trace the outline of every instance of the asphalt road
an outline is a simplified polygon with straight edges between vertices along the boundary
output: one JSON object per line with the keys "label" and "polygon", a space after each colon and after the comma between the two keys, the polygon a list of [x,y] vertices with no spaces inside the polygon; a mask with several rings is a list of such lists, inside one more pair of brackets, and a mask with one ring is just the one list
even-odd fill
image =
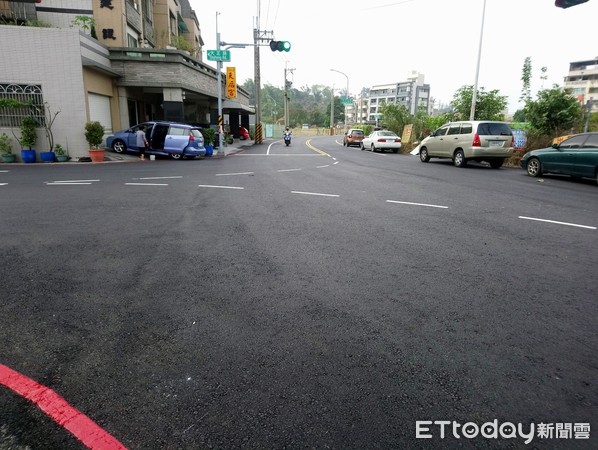
{"label": "asphalt road", "polygon": [[[461,170],[444,161],[421,163],[417,157],[344,148],[332,137],[296,138],[288,149],[276,140],[224,158],[192,161],[155,161],[103,164],[0,165],[0,363],[51,389],[129,449],[261,448],[598,448],[598,188],[594,182],[554,176],[535,180],[519,169],[494,170],[475,163]],[[85,448],[78,440],[29,402],[0,383],[0,448]],[[545,439],[536,434],[528,447],[521,436],[499,439],[454,437],[451,429],[442,440],[439,426],[430,426],[431,439],[416,439],[416,421],[444,421],[482,423],[522,423],[526,433],[532,424],[590,425],[589,440],[583,440],[583,426],[569,439]]]}

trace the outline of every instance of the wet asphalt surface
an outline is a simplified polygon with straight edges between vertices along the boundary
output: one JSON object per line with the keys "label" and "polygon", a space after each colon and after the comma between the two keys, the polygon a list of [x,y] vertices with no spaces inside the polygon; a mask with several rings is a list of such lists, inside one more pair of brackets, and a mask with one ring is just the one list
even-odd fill
{"label": "wet asphalt surface", "polygon": [[[423,164],[414,156],[365,152],[341,147],[331,138],[297,139],[288,149],[277,143],[250,147],[232,157],[197,160],[0,167],[0,230],[1,289],[0,294],[0,362],[52,389],[129,448],[589,448],[597,446],[598,313],[598,230],[521,219],[527,217],[598,227],[598,187],[590,181],[547,176],[539,182],[518,169],[493,170],[476,164],[460,170],[441,160]],[[443,420],[481,424],[497,419],[501,423],[591,423],[590,440],[538,439],[526,447],[522,439],[440,438],[437,428],[432,439],[416,439],[416,421]],[[0,385],[0,448],[83,448],[80,443],[26,400]],[[75,180],[91,183],[68,186],[47,183]]]}

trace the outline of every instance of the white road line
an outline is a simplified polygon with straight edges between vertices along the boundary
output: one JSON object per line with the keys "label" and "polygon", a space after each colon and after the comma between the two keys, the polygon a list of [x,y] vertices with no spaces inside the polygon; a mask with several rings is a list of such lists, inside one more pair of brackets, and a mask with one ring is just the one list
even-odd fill
{"label": "white road line", "polygon": [[338,161],[337,161],[332,164],[335,165],[336,165],[340,162]]}
{"label": "white road line", "polygon": [[519,216],[520,219],[535,221],[543,222],[561,225],[576,227],[580,228],[596,230],[598,228],[596,227],[583,225],[571,223],[562,222],[544,219],[535,218],[522,216]]}
{"label": "white road line", "polygon": [[65,186],[88,185],[90,185],[93,183],[89,182],[67,182],[69,183],[63,182],[46,182],[46,185],[51,186],[51,185],[58,186],[58,185]]}
{"label": "white road line", "polygon": [[144,180],[149,180],[168,179],[179,179],[184,178],[181,176],[166,176],[162,177],[147,177],[135,178],[133,179]]}
{"label": "white road line", "polygon": [[448,209],[448,206],[435,205],[429,204],[418,203],[410,202],[399,201],[387,200],[386,202],[388,203],[401,204],[417,206],[431,207],[435,208]]}
{"label": "white road line", "polygon": [[0,170],[0,173],[7,173],[10,171],[6,170]]}
{"label": "white road line", "polygon": [[296,169],[285,169],[277,170],[277,172],[289,172],[296,171],[300,171],[303,169],[298,168]]}
{"label": "white road line", "polygon": [[308,195],[316,196],[333,197],[340,197],[339,195],[333,194],[316,193],[310,192],[295,191],[291,191],[291,193],[295,194]]}
{"label": "white road line", "polygon": [[243,175],[251,175],[255,173],[253,172],[242,172],[240,173],[223,173],[215,174],[215,176],[226,176]]}
{"label": "white road line", "polygon": [[4,186],[8,185],[8,183],[0,183],[0,186]]}
{"label": "white road line", "polygon": [[299,153],[291,154],[243,154],[237,153],[236,156],[279,156],[284,157],[305,156],[309,156],[314,157],[314,156],[318,157],[325,156],[325,155],[311,153],[309,154],[297,154]]}
{"label": "white road line", "polygon": [[318,166],[315,168],[319,168],[317,169],[322,168],[330,167],[330,165],[324,165],[322,166]]}
{"label": "white road line", "polygon": [[159,183],[125,183],[125,185],[130,186],[169,186],[169,184]]}
{"label": "white road line", "polygon": [[272,146],[276,143],[281,142],[279,141],[274,141],[276,142],[272,142],[268,147],[266,155],[269,155],[270,154],[270,150]]}
{"label": "white road line", "polygon": [[87,183],[98,182],[101,180],[97,179],[93,179],[95,180],[65,180],[59,181],[61,180],[55,180],[51,182],[53,183],[61,183],[65,184],[74,183]]}
{"label": "white road line", "polygon": [[233,189],[242,190],[245,188],[243,187],[228,186],[216,185],[198,185],[198,187],[214,188],[227,189]]}

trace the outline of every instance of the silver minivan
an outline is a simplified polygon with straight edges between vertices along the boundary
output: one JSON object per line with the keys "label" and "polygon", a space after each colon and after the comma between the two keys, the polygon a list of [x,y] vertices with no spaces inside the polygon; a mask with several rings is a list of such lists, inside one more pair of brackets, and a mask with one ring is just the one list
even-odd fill
{"label": "silver minivan", "polygon": [[427,162],[432,158],[451,158],[457,167],[465,167],[468,161],[488,162],[492,168],[497,169],[503,165],[505,159],[510,157],[513,153],[514,137],[511,129],[507,123],[498,121],[462,121],[447,123],[436,130],[429,136],[421,141],[419,153],[421,162]]}

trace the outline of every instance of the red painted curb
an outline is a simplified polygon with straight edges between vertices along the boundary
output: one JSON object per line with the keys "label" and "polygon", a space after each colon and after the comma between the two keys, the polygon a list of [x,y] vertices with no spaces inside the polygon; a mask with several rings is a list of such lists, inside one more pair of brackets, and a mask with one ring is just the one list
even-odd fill
{"label": "red painted curb", "polygon": [[96,450],[127,450],[122,444],[100,427],[88,417],[70,405],[54,391],[15,371],[6,366],[0,364],[0,385],[4,385],[16,393],[36,404],[39,408],[61,426],[70,432],[88,448]]}

